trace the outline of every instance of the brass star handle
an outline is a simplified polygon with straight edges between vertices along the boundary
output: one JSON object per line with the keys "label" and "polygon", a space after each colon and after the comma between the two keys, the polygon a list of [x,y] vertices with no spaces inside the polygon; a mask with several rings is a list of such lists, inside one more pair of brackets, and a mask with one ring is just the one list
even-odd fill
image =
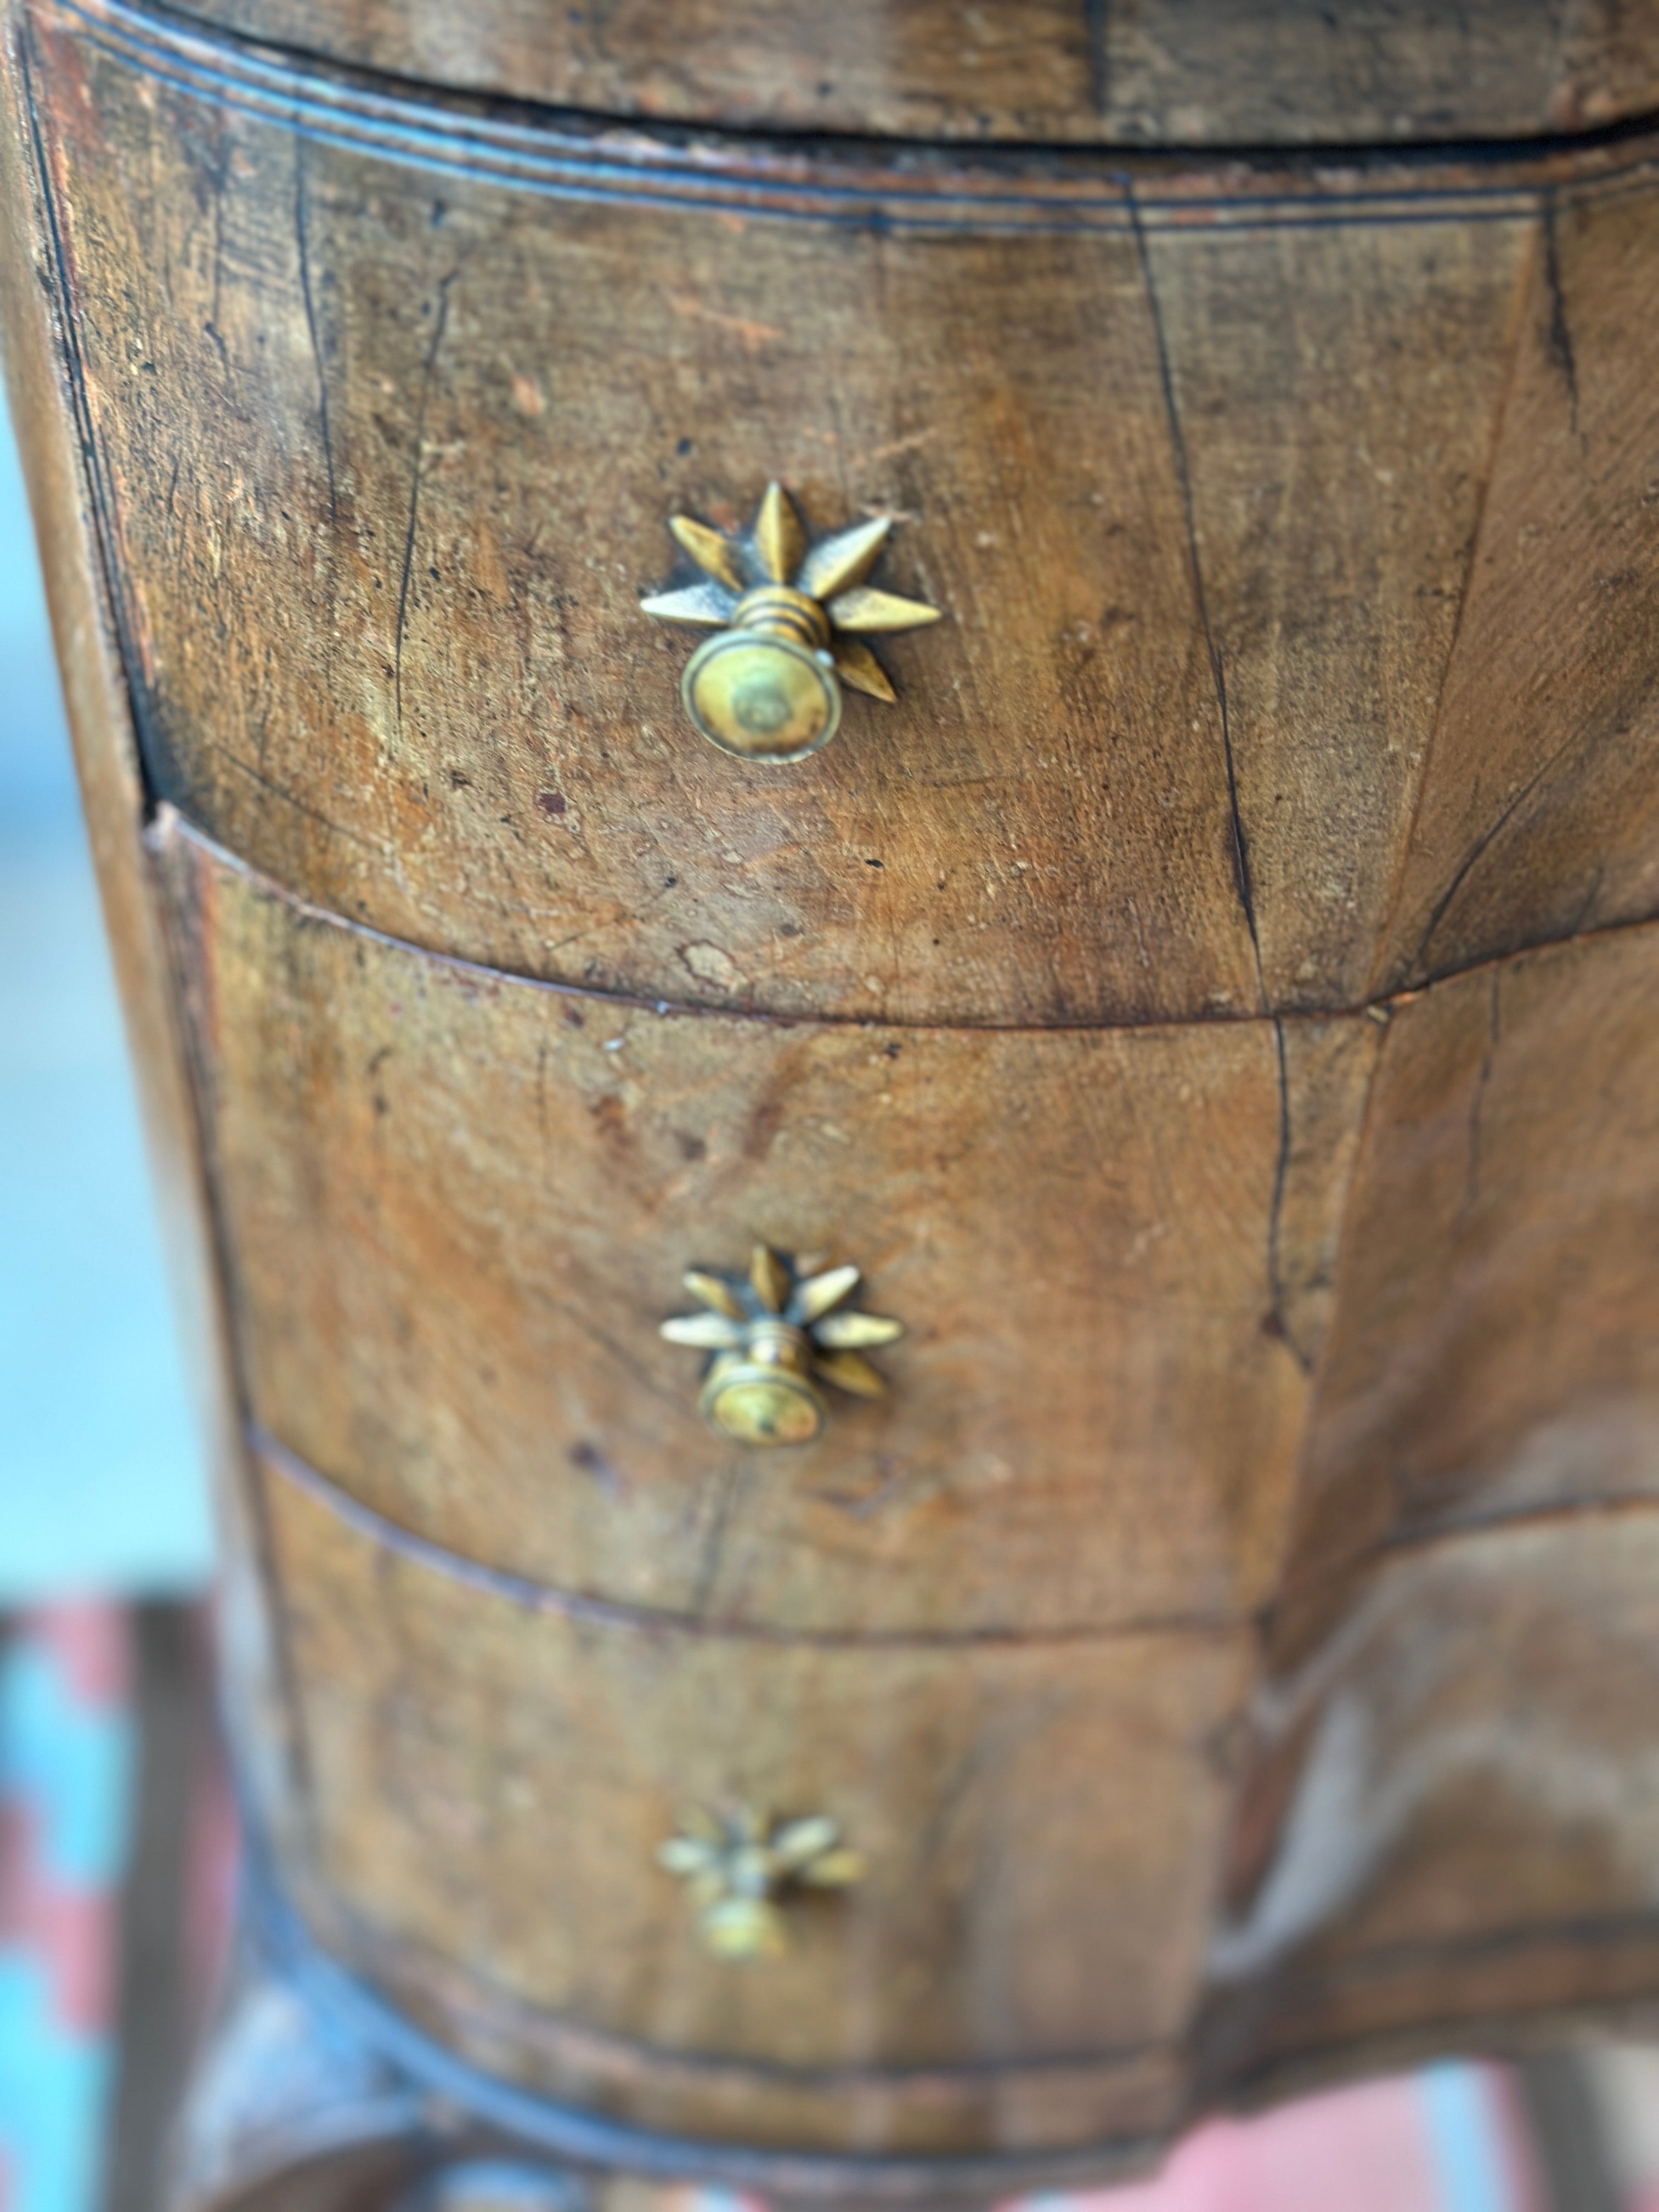
{"label": "brass star handle", "polygon": [[664,1322],[659,1332],[667,1341],[709,1352],[699,1398],[700,1408],[717,1434],[731,1441],[763,1447],[802,1444],[814,1441],[826,1425],[828,1407],[820,1381],[865,1399],[884,1395],[886,1381],[863,1353],[903,1334],[900,1322],[846,1307],[861,1273],[850,1265],[812,1273],[764,1243],[755,1245],[746,1277],[696,1268],[682,1279],[704,1310]]}
{"label": "brass star handle", "polygon": [[769,486],[749,530],[730,536],[684,514],[671,517],[669,530],[708,580],[644,599],[643,611],[659,619],[716,629],[688,662],[681,684],[682,701],[696,729],[726,753],[766,765],[794,763],[818,750],[836,734],[842,714],[842,684],[890,703],[896,693],[862,635],[903,631],[939,620],[939,609],[872,587],[866,582],[890,532],[891,517],[878,517],[811,544],[787,495],[775,481]]}
{"label": "brass star handle", "polygon": [[776,1955],[787,1948],[787,1924],[777,1897],[790,1887],[844,1888],[858,1882],[865,1872],[863,1858],[842,1842],[838,1824],[822,1814],[777,1823],[745,1808],[720,1816],[699,1809],[684,1818],[680,1832],[659,1848],[658,1863],[685,1881],[705,1946],[717,1958],[736,1961]]}

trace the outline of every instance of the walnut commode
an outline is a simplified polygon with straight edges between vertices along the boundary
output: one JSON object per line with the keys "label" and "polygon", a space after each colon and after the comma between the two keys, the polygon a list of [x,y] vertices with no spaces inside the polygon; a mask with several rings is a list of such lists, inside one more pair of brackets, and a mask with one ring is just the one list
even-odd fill
{"label": "walnut commode", "polygon": [[563,2212],[614,2174],[714,2178],[777,2203],[987,2203],[1135,2167],[1207,2107],[1319,2074],[1652,2007],[1659,1515],[1659,17],[1650,9],[1346,8],[1308,41],[1295,4],[621,0],[605,11],[349,0],[4,0],[1,313],[104,895],[209,1401],[223,1527],[223,1667],[254,1867],[241,1960],[184,2135],[173,2212],[356,2212],[417,2187],[453,2212],[499,2191]]}

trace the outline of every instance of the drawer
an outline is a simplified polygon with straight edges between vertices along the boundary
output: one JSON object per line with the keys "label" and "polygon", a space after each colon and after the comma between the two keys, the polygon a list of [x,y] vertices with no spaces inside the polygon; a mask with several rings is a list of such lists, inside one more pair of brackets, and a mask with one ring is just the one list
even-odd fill
{"label": "drawer", "polygon": [[[1194,2004],[1228,1796],[1227,1730],[1243,1692],[1244,1632],[940,1649],[830,1650],[781,1638],[764,1649],[656,1629],[603,1628],[523,1611],[387,1553],[280,1480],[267,1493],[314,1814],[324,1927],[336,1947],[453,2044],[505,2074],[637,2121],[701,2133],[738,2124],[747,2138],[874,2149],[996,2147],[1133,2136],[1172,2117],[1170,2045]],[[829,1816],[866,1862],[863,1879],[847,1889],[783,1894],[787,1948],[738,1964],[710,1956],[685,1895],[657,1855],[694,1808],[744,1805],[773,1814]]]}
{"label": "drawer", "polygon": [[[187,981],[243,1368],[255,1418],[290,1451],[398,1526],[509,1571],[677,1613],[884,1631],[1230,1618],[1267,1596],[1281,1548],[1341,1207],[1380,1029],[1368,1018],[1287,1026],[1283,1124],[1277,1036],[1265,1022],[1109,1033],[902,1030],[659,1012],[471,970],[302,909],[173,823],[160,841]],[[823,1440],[791,1451],[717,1443],[697,1413],[700,1355],[659,1340],[661,1319],[686,1309],[685,1269],[744,1267],[754,1237],[864,1267],[868,1305],[903,1322],[905,1338],[877,1357],[892,1386],[880,1405],[840,1398]]]}
{"label": "drawer", "polygon": [[[595,137],[354,85],[40,0],[33,16],[82,385],[155,792],[304,898],[403,938],[513,971],[679,1003],[932,1024],[1085,1024],[1340,1008],[1529,942],[1652,913],[1659,510],[1640,493],[1659,428],[1651,149],[1645,140],[1549,160],[1322,172],[1162,167]],[[787,767],[729,758],[690,729],[678,690],[695,638],[643,617],[640,597],[681,580],[670,515],[736,527],[776,477],[819,534],[877,514],[897,518],[878,580],[944,611],[934,627],[880,642],[897,702],[851,696],[833,743]]]}
{"label": "drawer", "polygon": [[194,0],[191,16],[340,60],[488,92],[645,118],[963,138],[1239,145],[1516,137],[1602,125],[1659,105],[1659,20],[1649,4],[1583,8],[1569,19],[1547,0],[1492,0],[1449,9],[1432,0],[1354,0],[1337,9],[1307,0],[1006,0],[967,10],[948,0],[846,0],[829,9],[804,0],[630,0],[580,9],[545,8],[536,0],[486,0],[461,16],[438,0]]}

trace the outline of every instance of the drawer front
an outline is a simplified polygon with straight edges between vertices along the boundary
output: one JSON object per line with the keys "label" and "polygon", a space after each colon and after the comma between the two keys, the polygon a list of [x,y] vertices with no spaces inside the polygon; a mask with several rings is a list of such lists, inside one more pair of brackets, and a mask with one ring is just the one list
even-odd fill
{"label": "drawer front", "polygon": [[1003,0],[968,11],[949,0],[844,0],[832,9],[794,0],[627,0],[599,9],[550,9],[534,0],[490,0],[461,9],[444,0],[198,0],[191,15],[313,52],[452,85],[632,116],[961,138],[1237,145],[1516,137],[1602,125],[1659,105],[1659,17],[1647,0],[1564,13],[1547,0],[1492,0],[1449,9],[1433,0],[1353,0],[1338,10],[1302,0],[1117,0],[1095,9],[1080,0]]}
{"label": "drawer front", "polygon": [[[35,41],[84,392],[154,786],[217,837],[313,901],[405,938],[516,971],[681,1002],[933,1024],[1085,1024],[1339,1007],[1531,941],[1653,912],[1659,510],[1641,494],[1659,428],[1652,188],[1641,143],[1541,165],[1288,176],[959,162],[578,139],[222,57],[211,72],[178,38],[146,47],[40,0]],[[670,515],[741,524],[772,477],[791,487],[814,532],[896,516],[879,580],[944,611],[932,629],[878,641],[898,701],[851,696],[834,741],[788,767],[726,757],[690,728],[678,690],[695,638],[651,622],[639,603],[679,576]]]}
{"label": "drawer front", "polygon": [[[1194,2000],[1228,1795],[1225,1732],[1242,1692],[1243,1632],[940,1650],[829,1650],[781,1640],[763,1650],[666,1632],[595,1627],[525,1612],[390,1556],[279,1480],[268,1494],[316,1814],[317,1864],[346,1954],[496,2068],[545,2083],[547,2069],[626,2117],[708,2128],[722,2101],[747,2094],[750,2124],[776,2136],[806,2116],[844,2144],[875,2124],[863,2148],[940,2148],[1008,2128],[1041,2139],[1039,2068],[1094,2083],[1096,2135],[1131,2134],[1169,2119],[1170,2080],[1153,2062],[1182,2027]],[[740,1966],[710,1956],[684,1893],[657,1856],[694,1808],[742,1803],[773,1815],[828,1815],[864,1860],[863,1879],[846,1889],[785,1894],[786,1949]],[[1046,2124],[1091,2132],[1079,2091]],[[701,2098],[673,2066],[694,2059],[712,2068]],[[996,2069],[1006,2068],[1012,2093],[999,2123]]]}
{"label": "drawer front", "polygon": [[[190,988],[246,1375],[255,1416],[284,1445],[386,1516],[478,1559],[549,1582],[714,1618],[900,1631],[1230,1616],[1268,1594],[1279,1553],[1338,1221],[1379,1029],[1365,1018],[1298,1027],[1285,1045],[1291,1138],[1281,1176],[1280,1064],[1271,1024],[1115,1033],[921,1032],[659,1012],[469,970],[306,912],[174,827],[164,846]],[[697,1413],[700,1355],[658,1339],[688,1267],[742,1267],[754,1237],[864,1267],[871,1306],[904,1322],[903,1340],[874,1356],[892,1385],[880,1405],[840,1398],[822,1441],[790,1452],[720,1444]]]}

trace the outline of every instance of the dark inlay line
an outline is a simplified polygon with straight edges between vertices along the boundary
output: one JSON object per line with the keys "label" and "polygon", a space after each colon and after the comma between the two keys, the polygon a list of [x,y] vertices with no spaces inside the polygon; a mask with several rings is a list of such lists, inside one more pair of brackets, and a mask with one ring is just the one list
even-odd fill
{"label": "dark inlay line", "polygon": [[[1136,177],[1143,219],[1153,226],[1307,227],[1510,220],[1534,217],[1554,168],[1600,149],[1455,149],[1459,165],[1504,160],[1522,173],[1492,180],[1421,181],[1420,149],[1386,149],[1382,179],[1367,173],[1364,149],[1342,149],[1346,185],[1312,173],[1288,150],[1262,149],[1274,173],[1255,190],[1156,191],[1150,181],[1171,171],[1190,179],[1238,163],[1200,155],[1124,156],[1114,149],[1048,149],[1042,170],[1031,167],[1033,149],[972,146],[973,174],[962,150],[947,143],[928,150],[963,163],[940,177],[881,162],[881,149],[852,140],[871,167],[845,182],[823,173],[830,160],[849,170],[848,149],[726,136],[699,161],[670,137],[652,137],[638,118],[591,118],[588,130],[627,127],[629,145],[607,144],[566,122],[517,123],[449,95],[373,89],[309,57],[275,62],[234,40],[110,0],[57,0],[62,13],[99,47],[156,80],[307,137],[357,145],[391,159],[570,199],[740,210],[762,218],[902,229],[1130,230],[1124,192]],[[1627,160],[1607,159],[1578,188],[1602,191],[1650,166],[1653,149],[1638,145]]]}

